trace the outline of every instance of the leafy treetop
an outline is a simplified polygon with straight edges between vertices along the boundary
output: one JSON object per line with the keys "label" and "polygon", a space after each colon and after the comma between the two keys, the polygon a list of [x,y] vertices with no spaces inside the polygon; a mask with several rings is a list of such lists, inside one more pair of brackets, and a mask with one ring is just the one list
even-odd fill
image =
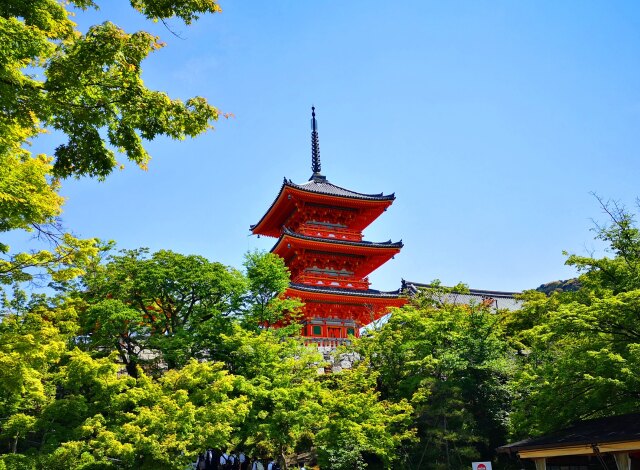
{"label": "leafy treetop", "polygon": [[[170,98],[166,93],[147,88],[141,77],[143,59],[163,46],[158,37],[143,31],[129,33],[110,22],[92,26],[83,34],[71,19],[77,9],[98,8],[101,2],[90,0],[5,0],[0,3],[0,152],[0,232],[15,230],[36,231],[57,248],[34,253],[9,255],[9,246],[0,239],[0,285],[32,280],[34,268],[70,277],[79,271],[67,272],[71,263],[97,254],[96,242],[92,240],[83,243],[59,229],[58,219],[64,200],[59,194],[59,178],[87,176],[103,179],[118,166],[118,153],[145,169],[150,158],[143,143],[162,135],[177,139],[195,136],[209,129],[220,113],[200,96],[185,101]],[[131,0],[131,6],[147,18],[154,21],[177,17],[190,24],[203,14],[220,12],[220,6],[213,0]],[[56,130],[67,139],[48,154],[33,155],[29,148],[31,140],[47,130]],[[75,268],[82,270],[81,262]]]}

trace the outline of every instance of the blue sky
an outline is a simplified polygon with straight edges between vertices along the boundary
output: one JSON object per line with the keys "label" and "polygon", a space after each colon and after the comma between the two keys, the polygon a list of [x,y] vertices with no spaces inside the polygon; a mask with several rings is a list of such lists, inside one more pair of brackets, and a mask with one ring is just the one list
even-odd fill
{"label": "blue sky", "polygon": [[[274,240],[249,236],[249,225],[258,221],[278,192],[284,176],[303,183],[310,177],[310,105],[317,107],[323,172],[331,182],[360,192],[396,192],[396,202],[364,234],[372,241],[403,239],[404,251],[371,276],[373,287],[388,290],[399,288],[400,279],[427,282],[437,278],[447,285],[463,281],[473,288],[517,291],[575,275],[564,263],[563,250],[583,254],[600,247],[592,240],[592,219],[606,220],[590,191],[632,206],[638,194],[640,127],[640,5],[636,2],[458,2],[292,1],[222,2],[223,14],[205,17],[189,28],[174,20],[168,23],[182,38],[176,38],[163,25],[146,22],[123,2],[104,1],[101,12],[77,15],[82,27],[108,18],[130,31],[143,28],[159,35],[168,45],[143,63],[146,85],[184,99],[198,94],[234,117],[217,123],[216,130],[193,140],[178,142],[162,139],[147,145],[153,157],[147,173],[130,164],[101,183],[90,179],[64,181],[63,193],[68,199],[62,220],[78,235],[116,240],[121,248],[146,247],[198,254],[239,268],[248,249],[270,249]],[[55,134],[38,141],[37,149],[48,150],[57,143]]]}

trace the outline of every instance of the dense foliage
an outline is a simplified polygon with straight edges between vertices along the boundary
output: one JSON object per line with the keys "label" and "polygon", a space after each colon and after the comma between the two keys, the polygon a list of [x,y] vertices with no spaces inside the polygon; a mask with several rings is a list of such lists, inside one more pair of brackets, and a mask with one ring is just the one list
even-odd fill
{"label": "dense foliage", "polygon": [[[33,231],[50,247],[12,253],[4,238],[0,243],[0,469],[184,469],[206,448],[243,450],[255,456],[278,458],[286,468],[297,454],[316,459],[322,469],[402,468],[413,469],[468,468],[470,460],[495,460],[494,448],[512,438],[526,437],[560,428],[575,420],[640,410],[640,233],[632,216],[614,204],[603,204],[611,223],[598,229],[598,237],[612,249],[610,257],[569,256],[567,263],[578,270],[578,279],[545,285],[523,295],[524,306],[520,312],[493,311],[488,305],[459,305],[437,283],[344,350],[360,358],[351,370],[323,375],[324,358],[299,337],[300,300],[282,297],[290,278],[281,258],[256,252],[247,254],[243,272],[196,255],[140,249],[113,253],[111,244],[78,239],[63,230],[57,220],[61,212],[60,178],[86,176],[105,179],[118,165],[120,155],[144,168],[150,159],[142,143],[161,135],[180,139],[206,131],[219,113],[200,96],[183,102],[145,87],[141,78],[141,61],[164,44],[146,32],[127,33],[109,21],[80,32],[70,14],[99,5],[91,0],[5,0],[0,3],[0,232]],[[200,15],[220,11],[215,0],[130,0],[131,6],[150,21],[178,17],[188,25]],[[29,142],[51,128],[65,139],[50,155],[32,155]],[[52,288],[48,295],[24,292],[24,282],[42,280]]]}
{"label": "dense foliage", "polygon": [[529,292],[523,311],[515,317],[510,328],[526,354],[526,358],[513,386],[518,398],[512,419],[515,432],[520,435],[546,432],[567,425],[575,420],[640,411],[640,328],[640,234],[632,215],[613,203],[604,206],[610,217],[610,225],[597,228],[597,237],[607,244],[613,256],[601,258],[571,255],[566,262],[578,270],[580,287],[577,291],[557,293],[549,297]]}
{"label": "dense foliage", "polygon": [[637,330],[640,235],[631,215],[619,210],[598,235],[613,248],[612,258],[570,256],[567,262],[580,270],[580,290],[547,296],[537,291],[527,292],[521,312],[494,311],[488,304],[459,305],[448,290],[434,285],[347,348],[361,358],[352,369],[328,375],[317,372],[325,366],[322,356],[299,337],[297,323],[283,320],[295,317],[301,303],[280,297],[288,284],[288,272],[282,260],[270,254],[248,253],[244,273],[196,255],[187,256],[167,251],[128,250],[89,259],[78,278],[56,282],[57,296],[27,295],[19,290],[4,299],[0,329],[0,462],[8,468],[185,468],[205,448],[242,449],[255,456],[273,456],[290,465],[298,454],[314,459],[324,469],[402,468],[465,469],[471,460],[496,460],[495,448],[510,439],[547,432],[579,419],[640,410],[638,374],[640,343]]}
{"label": "dense foliage", "polygon": [[[60,178],[86,176],[105,178],[120,164],[117,159],[119,154],[145,169],[150,157],[142,144],[159,136],[181,139],[205,132],[218,117],[218,111],[199,96],[185,101],[172,99],[163,92],[147,89],[141,77],[141,63],[149,54],[163,46],[158,37],[143,31],[128,33],[110,22],[92,26],[84,34],[71,19],[74,14],[88,8],[98,8],[100,2],[89,0],[3,0],[0,4],[0,234],[12,230],[34,231],[44,239],[53,243],[53,248],[12,254],[5,240],[0,239],[0,285],[32,280],[36,277],[52,275],[57,280],[69,279],[81,272],[85,261],[97,252],[96,240],[79,240],[60,228],[58,221],[64,199],[59,194]],[[201,14],[218,12],[219,8],[214,0],[131,0],[131,6],[145,17],[153,21],[177,16],[189,25]],[[29,147],[30,141],[48,130],[55,130],[67,140],[47,154],[33,155]]]}
{"label": "dense foliage", "polygon": [[[404,401],[396,404],[382,399],[374,387],[375,375],[364,363],[357,369],[327,378],[317,374],[324,361],[315,348],[305,346],[292,328],[270,329],[268,322],[256,328],[254,315],[264,302],[280,304],[289,273],[280,259],[270,254],[249,253],[246,274],[196,256],[186,256],[166,251],[149,254],[143,249],[113,255],[93,266],[76,283],[64,283],[64,293],[52,298],[18,296],[4,303],[0,325],[0,450],[0,461],[12,468],[125,468],[182,469],[206,448],[241,449],[259,457],[275,456],[284,463],[290,455],[317,447],[323,456],[339,456],[346,442],[352,447],[348,458],[341,456],[332,468],[355,468],[346,465],[373,456],[388,465],[397,460],[395,449],[411,437],[411,406]],[[270,266],[267,286],[258,282],[265,266]],[[268,292],[276,284],[269,298],[249,295],[254,290]]]}
{"label": "dense foliage", "polygon": [[90,257],[79,277],[55,282],[57,296],[29,295],[17,289],[3,300],[0,328],[0,462],[8,468],[185,468],[205,448],[242,449],[256,456],[275,456],[284,464],[294,463],[296,454],[312,458],[324,469],[403,468],[462,469],[474,460],[496,460],[495,448],[512,438],[529,436],[557,429],[580,419],[640,410],[638,374],[640,341],[637,329],[639,293],[640,233],[629,213],[612,210],[612,225],[599,229],[598,236],[610,246],[613,256],[602,258],[570,256],[566,262],[578,268],[580,289],[546,295],[536,291],[526,292],[522,311],[494,311],[489,304],[458,305],[450,290],[434,285],[344,350],[361,358],[352,369],[328,375],[318,373],[326,364],[316,348],[305,346],[294,321],[301,303],[281,297],[288,283],[288,272],[282,260],[271,254],[249,253],[242,272],[198,256],[140,249]]}
{"label": "dense foliage", "polygon": [[[360,354],[369,358],[372,368],[379,374],[378,386],[383,396],[395,401],[405,400],[413,406],[418,442],[404,450],[407,468],[466,468],[472,460],[490,459],[495,455],[494,448],[504,443],[510,402],[508,382],[513,365],[513,355],[503,334],[502,326],[503,314],[490,309],[487,305],[461,305],[448,301],[450,289],[444,289],[434,285],[433,289],[421,293],[409,306],[393,313],[387,324],[377,333],[361,341]],[[461,292],[464,286],[457,286],[456,291]]]}

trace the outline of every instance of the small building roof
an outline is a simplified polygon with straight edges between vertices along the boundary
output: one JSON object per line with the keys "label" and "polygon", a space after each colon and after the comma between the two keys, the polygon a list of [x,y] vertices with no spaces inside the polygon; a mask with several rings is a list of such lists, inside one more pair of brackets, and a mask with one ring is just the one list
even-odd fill
{"label": "small building roof", "polygon": [[[640,413],[627,414],[587,420],[578,422],[566,428],[544,436],[527,439],[499,447],[497,451],[503,453],[519,453],[522,458],[550,457],[564,455],[574,455],[594,453],[596,448],[603,452],[613,450],[640,450]],[[634,443],[635,445],[630,446],[623,443]]]}
{"label": "small building roof", "polygon": [[[516,292],[494,291],[490,290],[470,289],[466,292],[453,292],[446,294],[442,300],[450,303],[468,305],[472,303],[476,304],[480,304],[492,299],[492,308],[499,309],[518,310],[522,307],[523,302],[515,297],[520,293]],[[431,289],[435,287],[431,284],[408,281],[402,280],[403,291],[404,289],[411,295],[415,295],[422,289]]]}

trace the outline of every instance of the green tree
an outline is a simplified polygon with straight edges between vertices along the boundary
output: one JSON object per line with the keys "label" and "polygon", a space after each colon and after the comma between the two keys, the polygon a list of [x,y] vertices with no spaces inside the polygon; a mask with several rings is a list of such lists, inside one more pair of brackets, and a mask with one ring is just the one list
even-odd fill
{"label": "green tree", "polygon": [[[34,298],[30,303],[21,307],[18,311],[11,309],[5,304],[0,325],[0,417],[7,419],[17,415],[38,416],[46,406],[54,400],[56,389],[52,374],[55,367],[64,356],[77,330],[77,304],[63,299],[50,299]],[[17,442],[11,445],[15,452]],[[15,437],[20,440],[24,433]]]}
{"label": "green tree", "polygon": [[527,353],[522,370],[513,388],[518,393],[513,416],[514,433],[519,436],[543,433],[565,426],[576,420],[640,411],[640,377],[637,373],[640,363],[640,331],[638,327],[640,300],[640,233],[631,214],[615,204],[603,204],[611,219],[611,224],[596,228],[598,238],[608,244],[611,256],[600,258],[572,255],[568,257],[566,264],[575,267],[581,274],[579,278],[580,289],[575,292],[557,293],[548,298],[540,294],[528,293],[525,308],[512,319],[514,328],[521,327],[523,331],[518,337]]}
{"label": "green tree", "polygon": [[493,457],[495,447],[505,443],[509,405],[508,377],[512,366],[509,349],[501,328],[502,312],[495,313],[484,305],[461,305],[450,302],[447,290],[437,287],[423,293],[409,305],[393,312],[388,322],[379,330],[361,340],[357,348],[379,375],[378,386],[383,398],[397,402],[405,398],[413,406],[419,444],[408,450],[407,465],[411,468],[464,468],[473,459],[481,457],[489,459]]}
{"label": "green tree", "polygon": [[345,470],[362,469],[367,467],[366,461],[374,458],[386,468],[391,468],[400,461],[399,448],[413,439],[412,424],[412,406],[405,400],[401,400],[396,403],[388,400],[381,400],[375,387],[378,374],[372,371],[367,361],[362,361],[353,369],[330,375],[323,382],[322,404],[323,424],[319,429],[314,441],[317,448],[321,467],[337,470]]}
{"label": "green tree", "polygon": [[283,295],[290,283],[290,273],[282,258],[274,254],[261,252],[256,250],[245,255],[244,265],[248,282],[248,290],[246,298],[244,321],[245,326],[251,329],[262,328],[269,328],[275,325],[279,326],[282,334],[294,334],[299,333],[298,321],[300,309],[304,304],[297,298],[285,298]]}
{"label": "green tree", "polygon": [[203,449],[210,447],[232,447],[232,437],[247,415],[250,407],[248,396],[241,391],[244,380],[229,374],[222,363],[189,361],[182,368],[168,371],[157,379],[138,371],[136,379],[122,373],[122,364],[115,353],[105,357],[92,357],[92,353],[79,350],[76,346],[81,338],[74,335],[78,328],[76,310],[79,301],[59,299],[55,302],[49,299],[24,305],[21,312],[7,312],[0,324],[0,454],[9,453],[13,457],[1,457],[8,468],[43,468],[64,470],[85,468],[162,469],[183,469]]}
{"label": "green tree", "polygon": [[33,416],[30,416],[23,413],[17,413],[10,416],[4,424],[2,431],[2,437],[9,438],[11,441],[11,452],[15,454],[17,450],[18,443],[20,438],[25,438],[27,434],[33,430],[36,420]]}
{"label": "green tree", "polygon": [[[79,10],[98,7],[99,2],[91,0],[74,0],[67,2],[56,0],[4,0],[0,6],[0,156],[0,232],[15,230],[35,231],[39,236],[53,243],[53,249],[44,249],[31,253],[11,253],[8,245],[0,239],[0,285],[32,280],[35,272],[69,279],[82,270],[85,259],[96,254],[95,240],[81,241],[60,229],[58,221],[64,199],[59,194],[59,178],[86,176],[105,178],[117,165],[118,154],[145,168],[150,158],[142,143],[164,135],[178,140],[205,132],[218,117],[218,111],[199,96],[183,101],[169,98],[165,93],[148,89],[143,83],[141,63],[152,52],[164,46],[157,37],[141,30],[131,34],[109,22],[90,27],[84,34],[70,18]],[[131,6],[153,21],[176,17],[189,24],[201,14],[218,12],[221,8],[212,0],[131,0]],[[28,148],[30,141],[47,130],[56,130],[67,139],[48,154],[33,155]]]}
{"label": "green tree", "polygon": [[[181,470],[189,463],[195,461],[198,453],[207,448],[229,448],[233,446],[233,433],[245,419],[250,407],[250,402],[246,395],[239,392],[240,380],[225,371],[222,363],[208,362],[200,363],[191,359],[182,369],[169,371],[156,383],[148,382],[141,391],[148,395],[140,401],[140,390],[132,390],[122,398],[123,412],[117,422],[119,426],[113,431],[120,441],[132,444],[135,457],[131,468],[142,468],[155,469],[162,468]],[[136,402],[135,408],[130,407]],[[149,395],[147,390],[154,393]]]}
{"label": "green tree", "polygon": [[144,317],[144,313],[139,310],[130,307],[120,300],[107,298],[89,306],[82,317],[85,329],[90,335],[90,348],[95,351],[101,351],[101,355],[108,351],[117,351],[121,362],[125,365],[128,374],[133,377],[138,377],[139,356],[148,346],[150,331],[150,326]]}
{"label": "green tree", "polygon": [[[140,362],[140,353],[146,350],[152,361],[162,360],[170,369],[185,364],[189,358],[215,358],[221,333],[230,331],[233,318],[239,311],[246,287],[245,279],[239,271],[195,255],[187,256],[164,250],[148,255],[148,249],[123,250],[120,255],[111,256],[106,264],[95,265],[82,279],[84,291],[81,296],[90,304],[82,319],[94,346],[102,346],[116,349],[131,375],[135,376],[135,365]],[[160,355],[151,353],[156,350]]]}
{"label": "green tree", "polygon": [[248,331],[236,326],[233,333],[224,337],[224,344],[228,352],[228,363],[230,371],[235,375],[243,377],[242,391],[250,398],[251,408],[237,435],[237,441],[241,448],[265,457],[272,456],[278,458],[286,469],[286,456],[291,454],[300,444],[313,442],[314,433],[325,423],[320,402],[320,387],[317,369],[322,366],[322,357],[315,348],[306,347],[299,338],[284,338],[273,330]]}
{"label": "green tree", "polygon": [[[0,66],[1,105],[3,110],[0,120],[0,155],[20,155],[23,164],[29,156],[24,147],[25,142],[49,127],[63,132],[69,140],[55,149],[53,160],[53,174],[64,177],[83,175],[105,177],[116,167],[115,149],[139,165],[145,165],[150,158],[142,146],[142,139],[150,140],[161,134],[180,139],[198,134],[210,127],[210,122],[218,117],[218,113],[201,98],[193,98],[186,101],[172,100],[165,94],[145,88],[141,76],[141,61],[154,51],[164,46],[157,38],[143,31],[130,34],[109,22],[93,26],[83,35],[71,19],[72,8],[98,8],[98,3],[91,0],[77,0],[67,3],[51,0],[28,2],[20,0],[6,0],[0,8],[0,39],[3,45]],[[176,16],[189,24],[203,13],[212,13],[221,10],[213,0],[131,0],[132,6],[150,20],[161,20]],[[52,211],[37,211],[43,215],[52,215]]]}
{"label": "green tree", "polygon": [[38,457],[46,468],[58,469],[81,468],[88,464],[129,469],[183,469],[204,448],[229,446],[232,432],[243,419],[248,409],[247,398],[242,395],[231,398],[237,379],[225,372],[221,364],[191,361],[182,369],[169,371],[157,381],[141,373],[136,380],[118,373],[119,365],[110,358],[93,359],[89,354],[76,350],[69,352],[67,359],[58,370],[58,398],[45,409],[40,420],[44,443]]}

